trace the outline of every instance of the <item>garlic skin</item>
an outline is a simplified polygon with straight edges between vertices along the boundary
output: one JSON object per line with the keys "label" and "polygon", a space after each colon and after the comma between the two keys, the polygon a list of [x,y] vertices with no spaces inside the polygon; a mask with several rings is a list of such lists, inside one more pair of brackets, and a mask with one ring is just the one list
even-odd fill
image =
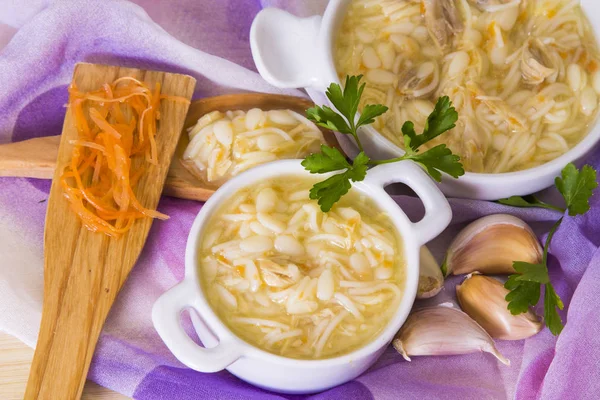
{"label": "garlic skin", "polygon": [[461,284],[456,287],[456,293],[462,310],[483,327],[492,338],[507,340],[519,340],[531,337],[539,332],[543,326],[538,317],[531,311],[514,316],[507,308],[505,297],[509,292],[499,281],[493,278],[476,274],[470,274]]}
{"label": "garlic skin", "polygon": [[445,303],[438,306],[423,308],[411,313],[392,343],[394,347],[407,361],[411,361],[410,356],[441,355],[452,355],[467,354],[481,351],[491,353],[501,362],[506,365],[510,365],[510,361],[503,356],[496,348],[493,340],[486,331],[466,314],[456,308],[452,307],[450,303]]}
{"label": "garlic skin", "polygon": [[420,250],[420,267],[418,287],[417,295],[417,299],[425,299],[430,298],[438,294],[444,285],[444,277],[439,265],[431,253],[426,246],[422,246]]}
{"label": "garlic skin", "polygon": [[516,273],[512,265],[514,261],[522,261],[536,264],[542,261],[542,248],[531,228],[523,220],[507,214],[495,214],[478,219],[467,226],[460,232],[449,247],[442,270],[446,276],[452,274],[456,275],[467,274],[477,271],[483,274],[509,274]]}

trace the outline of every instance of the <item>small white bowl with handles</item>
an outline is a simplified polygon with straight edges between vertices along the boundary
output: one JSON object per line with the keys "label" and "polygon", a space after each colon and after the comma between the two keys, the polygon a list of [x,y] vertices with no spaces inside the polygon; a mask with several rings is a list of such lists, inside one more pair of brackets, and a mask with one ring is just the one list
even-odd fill
{"label": "small white bowl with handles", "polygon": [[[342,22],[351,0],[330,0],[323,16],[299,18],[277,8],[267,8],[258,13],[251,27],[250,40],[252,54],[258,70],[262,77],[274,86],[282,88],[305,88],[315,103],[333,106],[324,94],[327,87],[332,83],[340,83],[335,67],[332,51],[337,31]],[[569,151],[557,158],[537,167],[521,171],[496,174],[468,172],[457,180],[445,174],[440,187],[447,196],[489,200],[495,200],[512,196],[531,194],[551,186],[563,167],[570,162],[581,162],[594,148],[600,138],[600,127],[597,123],[586,137]],[[404,151],[390,141],[369,125],[361,129],[360,138],[366,153],[373,159],[393,158],[403,155]],[[595,31],[596,37],[600,37],[600,2],[596,0],[581,0],[581,5]],[[356,146],[349,136],[337,134],[338,139],[347,155],[354,157],[357,153]]]}
{"label": "small white bowl with handles", "polygon": [[[387,347],[408,316],[416,295],[419,273],[419,248],[441,233],[451,221],[451,209],[443,194],[421,168],[409,161],[377,166],[369,171],[365,180],[353,184],[353,188],[368,196],[380,209],[388,214],[401,239],[406,263],[405,286],[400,304],[386,327],[373,341],[350,353],[334,358],[314,360],[301,360],[283,357],[262,350],[244,341],[231,332],[210,307],[202,288],[202,276],[198,273],[199,243],[211,215],[225,202],[241,189],[266,180],[283,176],[297,176],[301,179],[311,175],[302,167],[299,160],[284,160],[258,166],[230,180],[219,189],[202,208],[194,222],[188,238],[185,257],[185,279],[162,295],[153,306],[152,319],[157,332],[170,350],[182,363],[195,370],[208,373],[225,369],[240,378],[259,387],[279,392],[300,394],[317,392],[342,384],[358,376],[373,364]],[[384,190],[385,185],[401,181],[411,188],[424,203],[425,215],[419,222],[413,223]],[[184,331],[180,322],[181,312],[189,307],[198,313],[194,319],[196,331],[206,348],[198,346]],[[328,174],[318,175],[326,179]]]}

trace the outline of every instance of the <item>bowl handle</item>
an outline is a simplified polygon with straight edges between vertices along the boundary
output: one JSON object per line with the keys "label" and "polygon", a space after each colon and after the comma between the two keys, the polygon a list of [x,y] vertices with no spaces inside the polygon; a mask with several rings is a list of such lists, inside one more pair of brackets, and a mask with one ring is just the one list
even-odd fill
{"label": "bowl handle", "polygon": [[222,340],[213,348],[204,348],[195,343],[186,333],[180,323],[180,315],[183,310],[190,307],[194,308],[195,289],[193,283],[184,281],[180,283],[163,294],[155,303],[152,310],[152,319],[156,330],[171,352],[185,365],[195,370],[207,373],[221,371],[241,357],[242,353],[241,348],[232,340]]}
{"label": "bowl handle", "polygon": [[322,16],[315,16],[304,18],[299,18],[283,10],[275,8],[265,8],[257,14],[252,24],[250,32],[250,42],[253,59],[261,76],[269,83],[280,88],[309,88],[324,89],[328,82],[323,75],[325,68],[321,68],[320,43],[319,36]]}
{"label": "bowl handle", "polygon": [[452,212],[449,203],[443,194],[426,173],[417,165],[410,161],[401,161],[395,163],[379,165],[369,170],[365,180],[370,183],[383,187],[392,183],[403,183],[410,187],[418,196],[424,204],[425,214],[423,218],[418,222],[412,224],[417,237],[417,241],[422,245],[428,242],[437,236],[447,227],[451,220],[452,216]]}

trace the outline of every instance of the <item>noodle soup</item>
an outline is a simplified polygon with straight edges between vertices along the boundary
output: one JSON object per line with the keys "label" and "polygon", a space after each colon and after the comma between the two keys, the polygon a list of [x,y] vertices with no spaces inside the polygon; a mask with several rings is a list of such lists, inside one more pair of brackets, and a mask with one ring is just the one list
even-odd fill
{"label": "noodle soup", "polygon": [[292,110],[264,110],[254,108],[247,111],[238,110],[222,112],[214,111],[204,115],[188,131],[190,141],[183,155],[184,166],[209,186],[217,187],[226,181],[244,171],[255,166],[280,159],[302,158],[319,150],[320,146],[326,142],[319,128],[305,117]]}
{"label": "noodle soup", "polygon": [[310,359],[330,358],[351,352],[371,342],[391,320],[403,295],[405,276],[405,262],[402,255],[401,240],[389,217],[354,188],[326,214],[322,212],[316,202],[308,199],[308,191],[317,180],[295,176],[284,176],[239,191],[210,218],[200,243],[199,273],[208,302],[220,318],[236,335],[255,346],[275,354],[293,358]]}
{"label": "noodle soup", "polygon": [[426,149],[444,142],[460,157],[467,171],[485,173],[500,173],[532,168],[559,157],[573,147],[589,132],[597,117],[600,88],[600,69],[598,47],[588,22],[577,1],[557,0],[352,0],[338,34],[334,50],[336,68],[341,80],[347,75],[364,74],[367,85],[360,104],[386,104],[391,109],[372,125],[397,146],[404,147],[400,128],[406,120],[414,121],[417,131],[422,129],[439,96],[448,95],[459,113],[457,127],[425,145]]}

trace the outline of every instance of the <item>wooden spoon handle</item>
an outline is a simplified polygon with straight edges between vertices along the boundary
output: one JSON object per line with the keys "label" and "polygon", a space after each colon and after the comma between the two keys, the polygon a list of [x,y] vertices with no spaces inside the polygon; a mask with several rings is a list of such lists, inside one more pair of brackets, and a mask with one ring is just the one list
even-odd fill
{"label": "wooden spoon handle", "polygon": [[[60,136],[52,136],[48,137],[35,138],[19,142],[3,144],[0,145],[0,177],[21,177],[45,179],[52,179],[54,173],[60,140]],[[199,186],[198,181],[183,167],[178,159],[174,158],[170,166],[163,194],[172,197],[201,201],[206,201],[215,189]]]}
{"label": "wooden spoon handle", "polygon": [[0,145],[0,177],[26,177],[48,179],[52,178],[56,167],[56,163],[60,141],[60,136],[50,136],[48,137],[35,138],[19,142],[4,144]]}

